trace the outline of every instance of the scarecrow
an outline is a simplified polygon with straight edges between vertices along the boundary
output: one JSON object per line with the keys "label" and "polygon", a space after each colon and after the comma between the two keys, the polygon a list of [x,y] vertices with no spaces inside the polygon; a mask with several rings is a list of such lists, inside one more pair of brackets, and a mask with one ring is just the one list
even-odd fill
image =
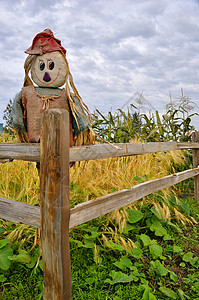
{"label": "scarecrow", "polygon": [[[92,144],[94,141],[94,133],[90,125],[91,117],[89,110],[82,100],[74,84],[72,75],[71,75],[66,56],[66,51],[61,44],[61,41],[55,37],[50,29],[45,29],[44,31],[36,35],[31,46],[24,52],[28,54],[28,56],[25,61],[24,66],[25,72],[24,85],[22,89],[15,97],[13,103],[13,127],[16,131],[20,142],[40,142],[41,115],[43,111],[52,108],[63,108],[69,110],[70,122],[70,146]],[[34,81],[37,86],[32,85]],[[69,90],[71,86],[73,93]],[[31,79],[29,76],[29,71],[31,74]],[[60,88],[64,85],[65,83],[65,88]]]}

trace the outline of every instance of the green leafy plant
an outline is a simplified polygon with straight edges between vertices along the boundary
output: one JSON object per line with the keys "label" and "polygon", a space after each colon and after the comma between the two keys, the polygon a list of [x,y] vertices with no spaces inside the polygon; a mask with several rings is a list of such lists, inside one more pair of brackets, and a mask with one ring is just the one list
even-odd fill
{"label": "green leafy plant", "polygon": [[[122,142],[128,142],[134,138],[141,138],[145,141],[171,141],[169,140],[178,141],[186,141],[190,140],[190,133],[194,130],[194,126],[191,123],[191,118],[195,115],[199,115],[196,113],[190,113],[196,105],[191,99],[183,94],[183,90],[181,90],[181,96],[174,100],[173,101],[170,95],[170,101],[166,106],[166,110],[162,117],[158,111],[146,113],[141,113],[141,100],[136,101],[135,99],[136,104],[131,103],[126,112],[120,109],[118,109],[115,113],[109,112],[106,117],[97,109],[93,114],[93,127],[101,137],[111,142],[121,143]],[[140,99],[143,98],[141,94]]]}
{"label": "green leafy plant", "polygon": [[4,240],[0,240],[0,268],[3,270],[8,270],[11,266],[11,259],[10,261],[9,257],[12,257],[13,253],[13,251],[10,245],[8,245],[8,244],[10,240],[8,239],[2,239]]}

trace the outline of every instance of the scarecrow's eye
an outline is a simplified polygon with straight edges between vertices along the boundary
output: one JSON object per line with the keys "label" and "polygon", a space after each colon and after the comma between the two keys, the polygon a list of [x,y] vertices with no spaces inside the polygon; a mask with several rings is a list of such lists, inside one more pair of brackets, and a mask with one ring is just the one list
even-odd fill
{"label": "scarecrow's eye", "polygon": [[48,64],[48,68],[49,70],[53,70],[54,66],[54,62],[53,61],[49,61]]}
{"label": "scarecrow's eye", "polygon": [[39,64],[39,68],[42,72],[43,71],[45,67],[45,63],[42,61],[41,60]]}

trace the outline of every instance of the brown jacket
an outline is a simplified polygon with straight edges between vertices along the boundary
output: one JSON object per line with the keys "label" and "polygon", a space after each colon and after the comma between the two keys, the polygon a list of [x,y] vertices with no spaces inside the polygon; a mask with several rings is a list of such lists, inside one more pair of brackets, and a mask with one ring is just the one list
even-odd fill
{"label": "brown jacket", "polygon": [[22,89],[22,102],[24,109],[24,119],[27,123],[27,130],[28,134],[29,142],[39,142],[40,138],[41,119],[41,115],[44,110],[52,108],[63,108],[69,111],[70,117],[70,147],[74,145],[73,137],[72,120],[72,115],[70,110],[68,101],[65,89],[62,90],[60,96],[43,96],[37,93],[34,86],[28,86],[23,88]]}

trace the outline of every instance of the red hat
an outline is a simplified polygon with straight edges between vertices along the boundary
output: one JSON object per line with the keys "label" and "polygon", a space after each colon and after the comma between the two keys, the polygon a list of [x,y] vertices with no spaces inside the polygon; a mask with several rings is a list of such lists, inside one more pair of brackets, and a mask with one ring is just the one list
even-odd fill
{"label": "red hat", "polygon": [[55,38],[52,31],[49,29],[45,29],[44,31],[36,35],[33,40],[32,46],[28,48],[25,52],[25,53],[29,54],[33,54],[42,55],[45,53],[47,53],[55,51],[59,51],[63,53],[64,55],[66,54],[66,50],[61,46],[61,42],[60,40]]}

